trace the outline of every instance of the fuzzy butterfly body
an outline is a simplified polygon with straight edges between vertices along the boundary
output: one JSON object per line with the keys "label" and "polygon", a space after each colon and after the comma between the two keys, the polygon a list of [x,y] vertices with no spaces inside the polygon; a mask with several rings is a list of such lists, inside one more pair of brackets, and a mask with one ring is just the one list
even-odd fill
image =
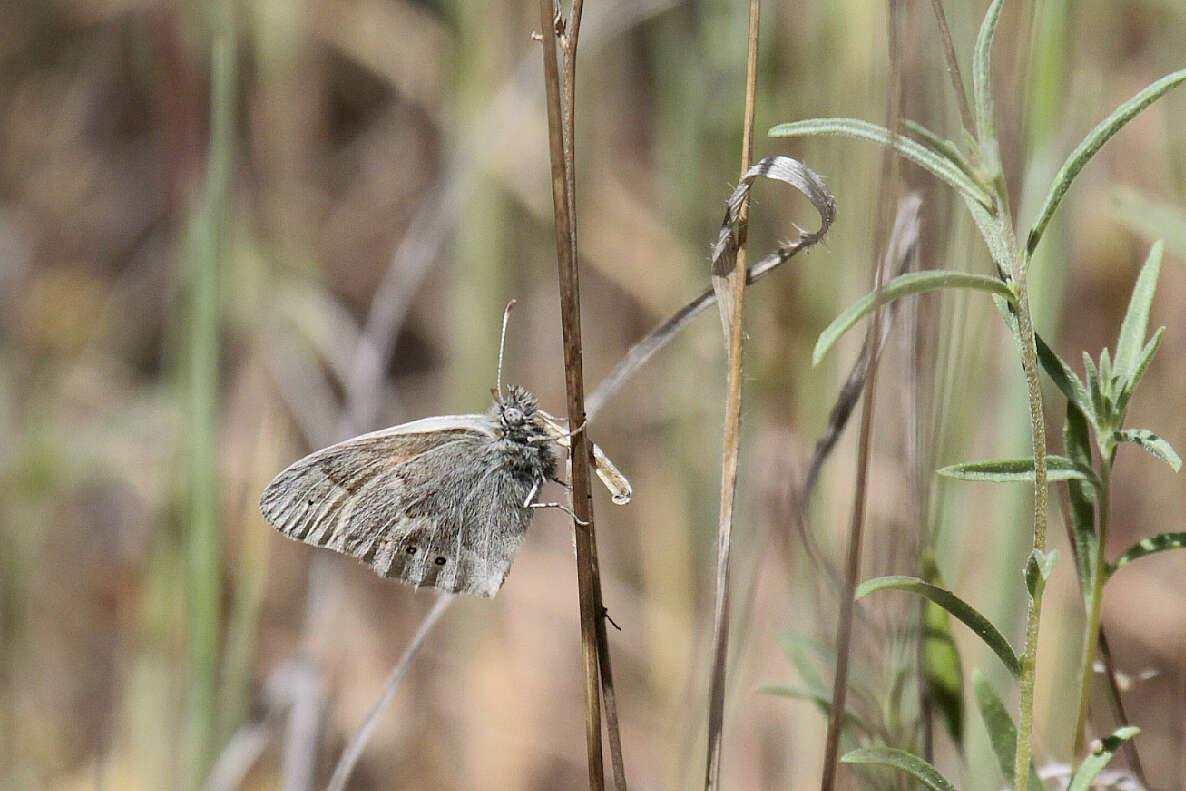
{"label": "fuzzy butterfly body", "polygon": [[[427,418],[356,437],[312,453],[281,472],[264,491],[259,506],[265,519],[287,537],[357,557],[383,576],[414,586],[490,598],[500,589],[532,518],[532,503],[542,484],[555,474],[555,460],[547,442],[566,436],[553,419],[538,409],[535,397],[523,388],[510,385],[486,413]],[[629,499],[629,486],[622,477],[625,499]]]}

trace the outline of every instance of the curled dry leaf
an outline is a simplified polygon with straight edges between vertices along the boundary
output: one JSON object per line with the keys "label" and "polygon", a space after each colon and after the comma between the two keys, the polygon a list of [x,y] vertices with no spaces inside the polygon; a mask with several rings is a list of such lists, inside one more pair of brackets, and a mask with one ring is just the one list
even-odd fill
{"label": "curled dry leaf", "polygon": [[720,297],[731,289],[737,252],[741,244],[739,221],[740,212],[754,183],[761,177],[783,182],[798,189],[812,204],[820,215],[820,228],[812,233],[796,226],[798,237],[795,241],[780,246],[777,255],[781,263],[801,250],[817,243],[827,232],[836,217],[835,197],[827,190],[821,177],[796,159],[783,156],[765,157],[750,168],[727,201],[726,214],[712,252],[711,272],[713,289],[716,293],[726,339],[732,326],[730,301]]}

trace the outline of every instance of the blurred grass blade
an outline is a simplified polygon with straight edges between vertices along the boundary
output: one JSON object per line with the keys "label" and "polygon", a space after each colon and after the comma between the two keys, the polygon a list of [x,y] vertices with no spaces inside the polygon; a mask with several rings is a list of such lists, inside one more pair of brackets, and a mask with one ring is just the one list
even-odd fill
{"label": "blurred grass blade", "polygon": [[1051,190],[1030,231],[1026,246],[1027,254],[1032,255],[1053,215],[1075,177],[1106,142],[1146,107],[1186,80],[1186,68],[1172,73],[1153,83],[1120,106],[1094,129],[1076,148],[1067,159],[1054,179]]}
{"label": "blurred grass blade", "polygon": [[923,596],[946,610],[966,625],[988,645],[1014,676],[1019,676],[1021,668],[1020,661],[1006,638],[988,619],[949,590],[931,584],[919,578],[906,576],[887,576],[869,580],[859,585],[854,597],[858,599],[875,592],[885,590],[896,590],[910,592]]}
{"label": "blurred grass blade", "polygon": [[[965,463],[948,466],[937,471],[940,475],[961,480],[999,482],[1034,481],[1033,458],[1029,459],[1007,459]],[[1047,455],[1048,480],[1084,480],[1098,488],[1099,482],[1094,471],[1062,456]]]}
{"label": "blurred grass blade", "polygon": [[1179,456],[1168,442],[1151,431],[1140,429],[1128,429],[1115,432],[1112,436],[1114,441],[1132,443],[1137,445],[1168,465],[1177,473],[1181,467],[1181,460]]}
{"label": "blurred grass blade", "polygon": [[854,750],[844,755],[840,760],[849,764],[871,764],[891,766],[909,774],[933,791],[955,791],[955,787],[934,767],[921,758],[903,750],[881,747],[873,747]]}
{"label": "blurred grass blade", "polygon": [[1110,567],[1110,572],[1114,573],[1118,569],[1144,557],[1168,550],[1186,548],[1186,532],[1169,532],[1145,538],[1125,551]]}
{"label": "blurred grass blade", "polygon": [[818,363],[834,345],[840,337],[864,316],[882,305],[902,297],[948,288],[969,288],[1012,297],[1012,293],[1007,286],[998,279],[988,276],[969,273],[939,270],[903,274],[890,281],[878,292],[869,293],[837,316],[819,336],[813,352],[813,365]]}
{"label": "blurred grass blade", "polygon": [[[1091,581],[1095,579],[1097,556],[1097,538],[1094,519],[1094,490],[1088,487],[1084,481],[1068,480],[1071,524],[1080,589],[1086,597],[1091,588]],[[1081,408],[1072,402],[1068,404],[1063,430],[1064,446],[1071,462],[1087,467],[1091,467],[1091,438],[1087,420]]]}
{"label": "blurred grass blade", "polygon": [[1119,222],[1145,238],[1160,239],[1164,238],[1170,250],[1181,256],[1186,256],[1186,212],[1181,205],[1167,201],[1153,199],[1127,186],[1116,187],[1113,197],[1114,213]]}
{"label": "blurred grass blade", "polygon": [[1116,730],[1113,734],[1102,740],[1098,750],[1094,750],[1083,762],[1073,776],[1066,791],[1089,791],[1094,780],[1124,743],[1140,732],[1139,728],[1132,726],[1126,726]]}
{"label": "blurred grass blade", "polygon": [[[973,686],[977,705],[989,736],[992,748],[998,760],[1002,775],[1007,784],[1012,782],[1016,753],[1016,726],[1004,703],[992,683],[980,670],[976,669],[973,673]],[[1044,787],[1031,761],[1028,787],[1039,791]]]}
{"label": "blurred grass blade", "polygon": [[973,83],[973,98],[977,138],[983,152],[986,147],[992,147],[995,151],[995,108],[991,85],[991,49],[1004,0],[994,0],[987,10],[979,30],[974,52],[972,73]]}
{"label": "blurred grass blade", "polygon": [[[830,690],[818,691],[809,691],[786,685],[766,685],[759,688],[757,692],[813,702],[826,716],[831,712],[832,698]],[[877,736],[877,731],[865,721],[850,707],[846,707],[844,717],[845,725],[860,731],[867,737]]]}
{"label": "blurred grass blade", "polygon": [[[831,683],[825,683],[813,664],[809,654],[813,655],[816,661],[829,666],[836,662],[835,650],[829,645],[815,638],[796,632],[790,632],[782,635],[781,640],[788,656],[798,672],[802,683],[806,684],[811,692],[820,694],[830,701],[831,691]],[[850,677],[848,691],[861,700],[861,704],[875,710],[880,706],[881,696],[871,685],[863,683],[860,677]]]}
{"label": "blurred grass blade", "polygon": [[235,106],[235,56],[232,12],[227,4],[218,7],[211,53],[210,144],[204,183],[192,213],[187,242],[192,275],[188,341],[188,406],[190,508],[186,544],[188,686],[185,705],[185,739],[183,788],[198,789],[214,760],[217,734],[217,680],[220,648],[222,580],[218,474],[220,327],[220,263],[225,257]]}
{"label": "blurred grass blade", "polygon": [[848,118],[816,118],[776,125],[768,131],[771,137],[787,137],[832,135],[853,137],[874,142],[886,147],[891,146],[902,156],[927,170],[940,179],[991,210],[994,204],[986,190],[965,173],[957,163],[902,135],[893,135],[885,128],[863,120]]}
{"label": "blurred grass blade", "polygon": [[1126,376],[1134,369],[1145,340],[1150,310],[1158,278],[1165,243],[1158,239],[1152,246],[1132,292],[1117,344],[1115,366],[1116,373]]}

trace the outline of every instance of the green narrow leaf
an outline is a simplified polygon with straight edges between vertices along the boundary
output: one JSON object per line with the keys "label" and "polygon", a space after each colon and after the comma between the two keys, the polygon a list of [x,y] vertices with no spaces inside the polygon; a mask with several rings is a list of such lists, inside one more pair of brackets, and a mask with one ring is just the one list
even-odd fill
{"label": "green narrow leaf", "polygon": [[1143,350],[1134,370],[1131,374],[1126,385],[1122,390],[1117,400],[1117,407],[1123,416],[1127,406],[1128,402],[1148,367],[1161,342],[1166,327],[1161,326],[1154,334]]}
{"label": "green narrow leaf", "polygon": [[969,288],[1012,297],[1012,293],[1004,283],[997,279],[983,275],[941,270],[930,270],[922,272],[914,272],[901,275],[886,283],[880,291],[867,294],[836,317],[820,334],[813,353],[813,365],[818,363],[842,335],[864,316],[872,311],[880,304],[885,304],[902,297],[947,288]]}
{"label": "green narrow leaf", "polygon": [[[977,705],[989,736],[992,748],[997,757],[1002,776],[1008,784],[1012,781],[1016,752],[1016,726],[1004,703],[989,679],[977,668],[973,674],[973,684]],[[1031,760],[1030,769],[1029,788],[1040,791],[1043,787]]]}
{"label": "green narrow leaf", "polygon": [[943,138],[922,124],[909,119],[903,119],[902,124],[908,131],[936,153],[952,161],[971,178],[975,179],[973,167],[959,147],[951,140]]}
{"label": "green narrow leaf", "polygon": [[1109,572],[1113,573],[1120,568],[1138,559],[1167,550],[1186,548],[1186,532],[1161,533],[1144,539],[1125,551],[1110,567]]}
{"label": "green narrow leaf", "polygon": [[1149,315],[1159,273],[1164,246],[1160,239],[1152,247],[1135,284],[1121,329],[1117,345],[1115,365],[1116,371],[1126,383],[1136,369],[1145,340]]}
{"label": "green narrow leaf", "polygon": [[1101,351],[1099,361],[1099,369],[1101,390],[1106,397],[1111,391],[1110,385],[1113,378],[1113,370],[1110,353],[1106,346]]}
{"label": "green narrow leaf", "polygon": [[[1027,459],[1010,459],[963,463],[938,469],[938,474],[956,479],[977,481],[1000,482],[1033,481],[1033,458]],[[1098,488],[1099,482],[1094,471],[1062,456],[1047,455],[1047,476],[1049,481],[1066,480],[1081,480],[1089,482]]]}
{"label": "green narrow leaf", "polygon": [[843,118],[817,118],[776,125],[769,130],[768,134],[773,137],[784,137],[830,135],[849,136],[874,142],[887,147],[891,145],[902,156],[927,170],[940,179],[989,208],[993,208],[993,203],[987,192],[964,172],[958,164],[911,139],[901,135],[892,136],[886,128],[859,119]]}
{"label": "green narrow leaf", "polygon": [[[945,610],[929,599],[924,602],[923,615],[924,619],[923,650],[924,674],[931,706],[938,710],[950,735],[957,746],[962,746],[964,726],[963,678],[959,652],[951,630],[951,615]],[[924,561],[925,573],[930,584],[942,586],[940,574],[933,560],[929,558]]]}
{"label": "green narrow leaf", "polygon": [[991,49],[1004,0],[994,0],[988,9],[980,27],[974,51],[973,66],[973,98],[978,141],[983,149],[987,145],[995,145],[995,111],[991,85]]}
{"label": "green narrow leaf", "polygon": [[1035,333],[1035,338],[1039,362],[1052,381],[1069,401],[1077,406],[1085,415],[1089,415],[1094,420],[1090,396],[1082,382],[1070,366],[1050,348],[1040,336]]}
{"label": "green narrow leaf", "polygon": [[[1068,480],[1072,528],[1072,536],[1076,550],[1077,571],[1080,582],[1080,591],[1085,595],[1091,590],[1096,571],[1097,543],[1094,518],[1094,491],[1084,481]],[[1082,411],[1075,403],[1068,403],[1063,429],[1064,445],[1067,453],[1072,462],[1087,468],[1092,466],[1091,438],[1087,420]]]}
{"label": "green narrow leaf", "polygon": [[1085,378],[1093,412],[1101,425],[1109,419],[1109,413],[1105,412],[1103,399],[1099,381],[1099,376],[1094,361],[1088,353],[1084,350],[1083,357],[1085,369]]}
{"label": "green narrow leaf", "polygon": [[868,580],[858,587],[854,598],[858,599],[880,590],[900,590],[920,595],[942,607],[966,625],[992,649],[1015,677],[1020,675],[1020,662],[1012,647],[1000,631],[984,616],[949,590],[930,584],[919,578],[906,576],[888,576]]}
{"label": "green narrow leaf", "polygon": [[1181,460],[1179,456],[1168,442],[1151,431],[1136,429],[1127,429],[1115,432],[1112,436],[1115,442],[1129,442],[1137,445],[1168,465],[1177,473],[1181,467]]}
{"label": "green narrow leaf", "polygon": [[871,764],[891,766],[909,774],[933,791],[955,791],[955,787],[934,767],[921,758],[903,750],[881,747],[871,747],[854,750],[841,757],[842,762],[850,764]]}
{"label": "green narrow leaf", "polygon": [[1111,735],[1102,740],[1097,749],[1093,750],[1085,759],[1073,776],[1066,791],[1089,791],[1094,780],[1124,743],[1140,732],[1140,729],[1134,726],[1125,726],[1117,730]]}
{"label": "green narrow leaf", "polygon": [[1105,143],[1139,113],[1167,92],[1186,80],[1186,68],[1172,73],[1153,83],[1120,106],[1097,126],[1076,148],[1064,163],[1054,180],[1049,194],[1031,229],[1027,242],[1027,253],[1032,255],[1054,213],[1076,176]]}

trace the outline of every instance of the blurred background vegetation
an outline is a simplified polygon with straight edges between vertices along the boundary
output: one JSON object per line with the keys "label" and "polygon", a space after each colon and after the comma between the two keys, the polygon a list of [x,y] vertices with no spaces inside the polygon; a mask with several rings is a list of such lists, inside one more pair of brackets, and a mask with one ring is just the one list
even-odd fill
{"label": "blurred background vegetation", "polygon": [[[554,414],[564,408],[559,322],[536,4],[433,0],[255,0],[222,17],[219,6],[121,0],[7,1],[0,22],[0,787],[16,789],[193,789],[229,743],[257,759],[243,789],[320,787],[433,598],[380,579],[361,564],[285,540],[261,520],[255,502],[270,477],[304,452],[350,434],[423,416],[485,409],[493,382],[501,310],[514,297],[505,379],[530,387]],[[870,287],[877,206],[911,188],[924,194],[922,267],[992,271],[963,209],[925,173],[904,164],[899,185],[878,185],[879,151],[858,141],[759,139],[757,154],[791,153],[828,179],[840,216],[825,244],[754,287],[748,298],[745,434],[735,568],[738,593],[723,771],[727,788],[806,788],[817,782],[824,718],[812,704],[756,692],[761,684],[802,682],[782,644],[789,633],[829,642],[837,601],[826,572],[844,546],[855,463],[853,435],[842,439],[804,521],[819,551],[809,557],[796,526],[796,487],[861,338],[857,332],[813,370],[809,350],[829,318]],[[745,4],[720,0],[588,2],[578,83],[578,199],[588,388],[650,327],[707,286],[707,253],[738,170],[744,75]],[[693,788],[702,772],[723,379],[719,322],[704,316],[624,388],[590,430],[635,486],[629,507],[597,502],[604,598],[621,631],[610,632],[628,773],[637,788]],[[354,775],[353,788],[577,788],[586,778],[576,590],[569,523],[557,513],[540,514],[499,598],[457,602],[422,651]],[[1029,542],[1026,489],[938,481],[930,470],[956,461],[1028,454],[1028,427],[1020,372],[1006,332],[985,298],[943,296],[918,300],[916,315],[898,319],[881,371],[872,468],[868,573],[917,573],[919,545],[931,543],[945,581],[1018,637],[1020,570]],[[1032,285],[1039,329],[1069,361],[1111,342],[1151,240],[1166,237],[1168,253],[1151,321],[1169,327],[1131,416],[1186,451],[1186,95],[1168,95],[1110,143],[1079,178],[1044,244]],[[1097,121],[1146,84],[1182,65],[1186,6],[1176,0],[1007,3],[994,54],[1005,172],[1027,218],[1066,154]],[[770,3],[763,16],[758,128],[811,116],[885,117],[886,9],[873,2],[826,3]],[[1137,679],[1125,694],[1152,785],[1180,789],[1186,781],[1186,555],[1171,552],[1124,570],[1108,589],[1103,619],[1120,669]],[[1038,760],[1067,760],[1082,609],[1058,520],[1050,531],[1065,557],[1048,592],[1036,721]],[[876,702],[912,671],[907,598],[884,594],[864,610],[854,681],[872,689],[869,716],[916,735],[915,712]],[[1115,476],[1114,550],[1156,531],[1181,530],[1186,482],[1150,457],[1122,449]],[[901,62],[905,115],[955,139],[960,126],[928,2],[910,2]],[[776,186],[757,189],[750,241],[756,256],[816,218],[803,198]],[[937,761],[970,790],[1001,787],[977,719],[967,716],[968,762],[937,734]],[[946,9],[965,70],[983,5],[959,0]],[[997,669],[978,642],[956,631],[966,668]],[[212,84],[212,40],[223,31],[222,90]],[[813,660],[830,677],[826,647]],[[1048,415],[1055,444],[1062,411]]]}

